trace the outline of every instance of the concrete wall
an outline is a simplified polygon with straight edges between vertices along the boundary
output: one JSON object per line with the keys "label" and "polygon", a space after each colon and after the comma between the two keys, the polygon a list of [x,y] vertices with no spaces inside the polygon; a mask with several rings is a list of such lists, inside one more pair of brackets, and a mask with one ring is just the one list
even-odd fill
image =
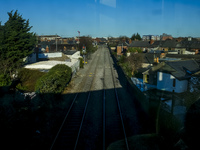
{"label": "concrete wall", "polygon": [[35,63],[37,61],[36,58],[36,53],[33,53],[23,59],[24,62],[27,63]]}
{"label": "concrete wall", "polygon": [[188,81],[187,80],[183,80],[181,81],[177,80],[176,83],[176,87],[175,92],[177,93],[181,93],[187,91],[188,83]]}

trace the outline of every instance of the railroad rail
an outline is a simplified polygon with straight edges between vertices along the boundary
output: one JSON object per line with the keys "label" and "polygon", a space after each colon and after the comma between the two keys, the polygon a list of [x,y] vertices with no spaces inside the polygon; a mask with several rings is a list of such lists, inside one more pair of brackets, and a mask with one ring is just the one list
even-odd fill
{"label": "railroad rail", "polygon": [[[119,135],[118,139],[124,139],[125,141],[126,149],[129,150],[129,147],[125,128],[121,109],[117,91],[115,77],[112,64],[110,55],[106,47],[106,51],[103,47],[100,47],[99,51],[95,54],[95,58],[96,57],[104,52],[103,61],[104,68],[103,71],[103,77],[102,102],[98,101],[104,106],[98,111],[102,110],[102,124],[100,130],[102,131],[99,140],[102,140],[101,144],[98,149],[102,149],[105,150],[109,144],[115,140],[112,141],[108,138],[109,134],[108,132],[113,133],[118,136]],[[91,62],[92,65],[87,69],[94,72],[94,76],[90,77],[90,82],[87,82],[88,77],[86,75],[82,81],[80,87],[88,86],[88,91],[81,93],[82,92],[77,92],[67,112],[59,129],[51,146],[50,150],[55,149],[71,149],[75,150],[80,148],[80,144],[79,137],[82,141],[81,134],[82,128],[85,129],[83,125],[88,108],[88,104],[91,98],[91,92],[93,84],[97,70],[97,66],[99,62],[99,56],[98,59],[93,59]],[[108,77],[108,80],[112,80],[112,89],[107,90],[105,81],[106,77],[106,68],[105,64],[106,60],[108,66],[107,71],[110,70],[112,77]],[[113,104],[115,108],[115,112],[109,111],[109,104]],[[106,93],[106,91],[111,92],[113,93],[108,93],[111,95],[111,99]],[[114,122],[112,125],[112,120]],[[115,127],[115,123],[117,124]],[[108,117],[109,114],[109,119]]]}
{"label": "railroad rail", "polygon": [[[85,116],[87,109],[88,104],[90,97],[91,90],[92,84],[91,84],[88,91],[82,95],[78,92],[75,96],[61,125],[54,139],[50,148],[50,150],[55,149],[61,149],[65,148],[69,150],[69,149],[73,149],[74,150],[77,148],[78,142]],[[82,83],[83,84],[85,84],[87,76],[86,75]],[[79,96],[80,96],[82,100],[80,101],[81,100],[78,101]],[[91,63],[91,64],[93,64],[95,59],[93,59]],[[92,66],[93,65],[91,65],[89,69],[90,70],[92,70]],[[94,77],[93,77],[91,82],[93,83],[94,81]],[[99,57],[96,64],[96,65],[97,66],[99,59]],[[97,67],[96,66],[94,71],[95,73]],[[97,52],[95,56],[97,56],[99,52]]]}
{"label": "railroad rail", "polygon": [[[113,69],[113,67],[110,55],[108,55],[109,62],[110,66],[111,72],[113,83],[115,94],[115,96],[119,112],[121,123],[123,131],[125,143],[126,149],[129,150],[128,140],[127,139],[126,132],[123,119],[121,108],[120,104],[117,90],[115,81],[115,77]],[[105,118],[105,115],[104,116]]]}

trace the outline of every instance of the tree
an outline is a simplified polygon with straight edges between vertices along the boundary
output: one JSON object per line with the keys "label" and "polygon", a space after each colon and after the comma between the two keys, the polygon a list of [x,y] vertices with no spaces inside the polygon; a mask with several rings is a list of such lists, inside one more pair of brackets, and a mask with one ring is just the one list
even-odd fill
{"label": "tree", "polygon": [[131,54],[126,60],[126,61],[129,65],[131,68],[131,72],[132,76],[136,73],[138,69],[142,67],[143,58],[142,55],[131,53]]}
{"label": "tree", "polygon": [[95,51],[97,49],[93,46],[92,42],[92,38],[88,36],[84,36],[80,37],[79,51],[80,50],[82,50],[82,47],[85,46],[86,48],[87,53],[90,53]]}
{"label": "tree", "polygon": [[29,26],[29,20],[27,20],[23,19],[21,15],[20,16],[16,10],[13,14],[13,11],[12,11],[8,13],[9,18],[7,22],[3,25],[0,24],[0,74],[2,74],[5,76],[9,75],[11,77],[12,74],[19,68],[23,65],[23,58],[24,58],[30,54],[31,54],[34,47],[36,43],[36,37],[34,33],[30,31],[32,27],[33,26]]}
{"label": "tree", "polygon": [[119,40],[123,42],[128,41],[129,41],[129,38],[126,36],[121,36],[120,35]]}
{"label": "tree", "polygon": [[141,48],[133,47],[129,47],[128,50],[130,52],[136,53],[134,52],[142,53],[143,52]]}
{"label": "tree", "polygon": [[136,33],[138,34],[133,34],[131,38],[132,41],[136,40],[140,40],[139,41],[143,39],[141,38],[140,34]]}

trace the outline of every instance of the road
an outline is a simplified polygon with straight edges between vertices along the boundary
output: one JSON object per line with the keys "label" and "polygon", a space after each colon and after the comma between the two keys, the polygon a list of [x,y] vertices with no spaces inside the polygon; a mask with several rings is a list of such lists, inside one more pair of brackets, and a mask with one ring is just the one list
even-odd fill
{"label": "road", "polygon": [[141,133],[142,129],[141,125],[138,118],[139,115],[136,107],[134,102],[134,98],[128,93],[125,86],[124,81],[119,80],[119,76],[116,69],[108,48],[104,45],[100,45],[98,49],[92,56],[88,63],[84,68],[79,71],[76,77],[72,80],[73,88],[69,92],[76,95],[72,101],[71,99],[71,107],[69,107],[62,125],[52,145],[51,149],[71,149],[92,150],[105,149],[112,143],[119,140],[124,140],[126,147],[125,145],[124,149],[129,149],[129,144],[126,138],[137,134]]}

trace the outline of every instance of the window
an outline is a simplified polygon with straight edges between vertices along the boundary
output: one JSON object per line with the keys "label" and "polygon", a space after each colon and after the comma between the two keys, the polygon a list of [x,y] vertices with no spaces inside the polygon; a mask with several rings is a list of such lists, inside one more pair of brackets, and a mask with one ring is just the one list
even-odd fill
{"label": "window", "polygon": [[173,79],[173,87],[177,86],[176,85],[176,79]]}

